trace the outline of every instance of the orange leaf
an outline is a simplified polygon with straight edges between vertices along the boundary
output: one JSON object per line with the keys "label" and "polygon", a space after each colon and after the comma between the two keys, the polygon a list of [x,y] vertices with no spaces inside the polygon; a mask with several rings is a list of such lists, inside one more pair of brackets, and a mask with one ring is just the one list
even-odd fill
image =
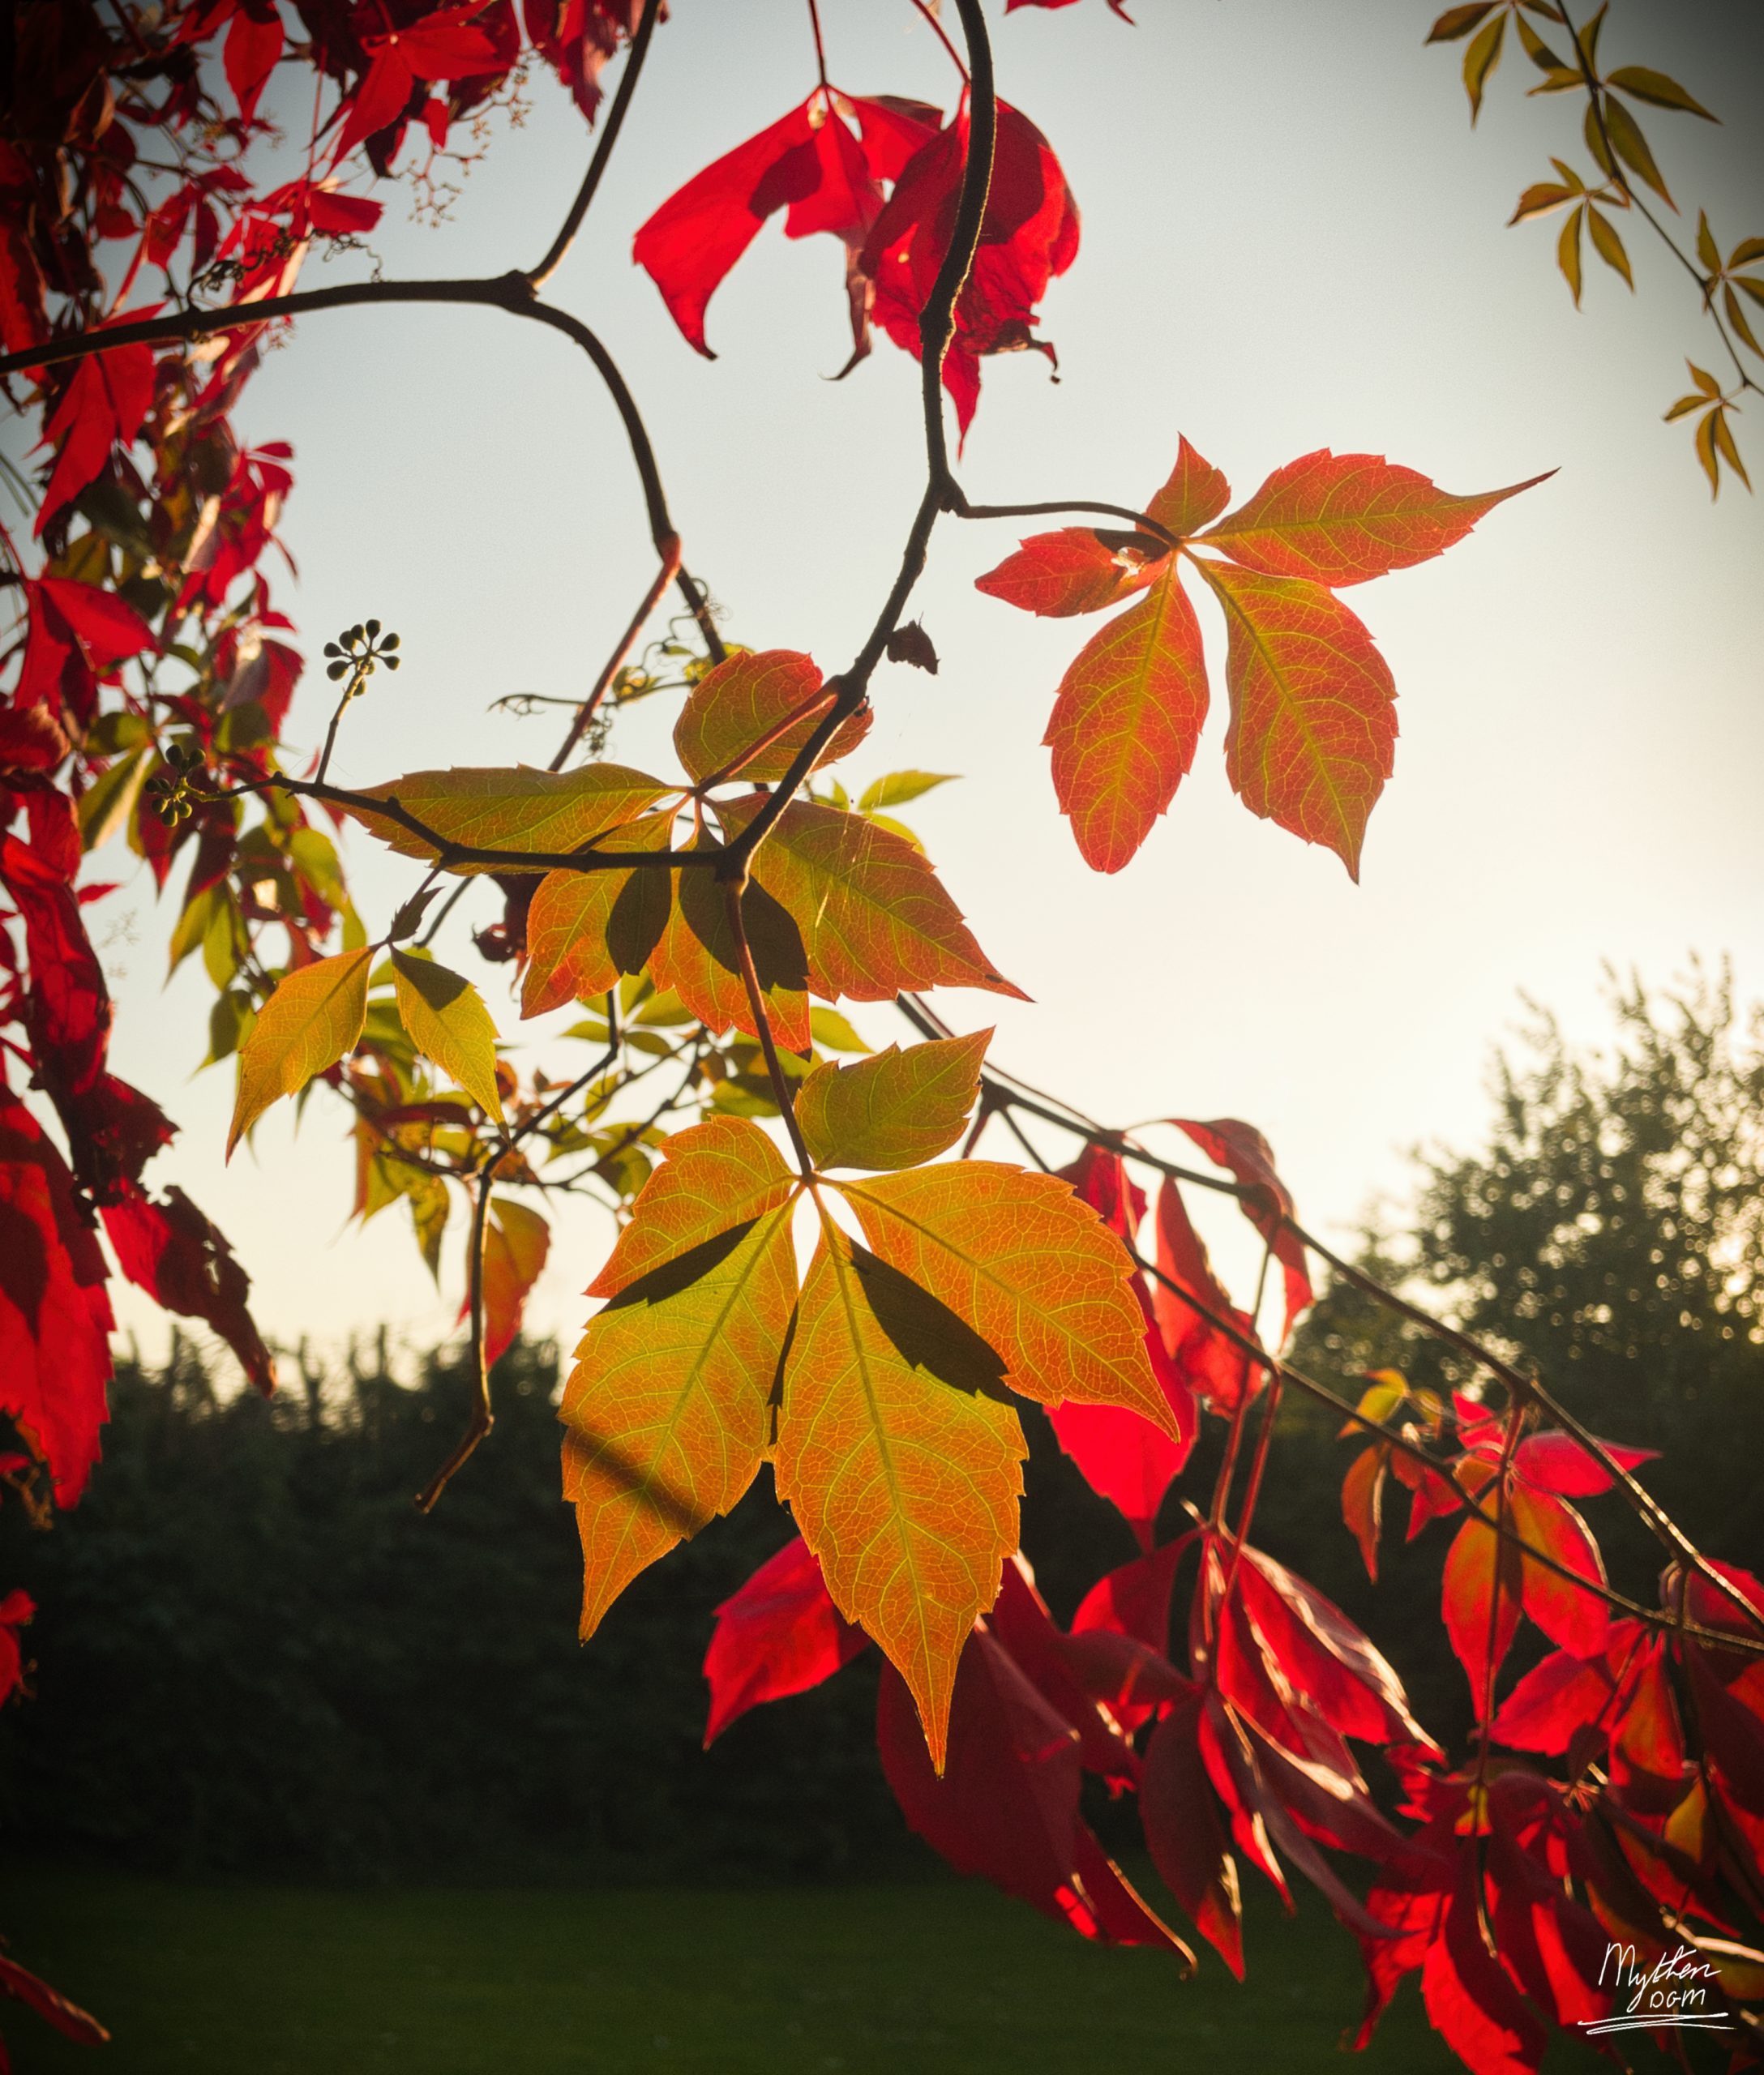
{"label": "orange leaf", "polygon": [[1119,871],[1135,854],[1191,764],[1207,710],[1209,694],[1198,623],[1171,561],[1144,600],[1111,622],[1089,642],[1065,674],[1043,741],[1051,750],[1055,791],[1085,862],[1099,872]]}
{"label": "orange leaf", "polygon": [[[734,655],[707,673],[687,698],[674,726],[674,742],[683,768],[696,782],[727,769],[751,782],[776,781],[783,778],[824,712],[822,674],[811,657],[786,649]],[[868,732],[871,719],[867,708],[843,722],[816,762],[817,768],[852,751]],[[805,708],[804,717],[756,755],[743,761],[743,755],[792,713]]]}
{"label": "orange leaf", "polygon": [[823,1214],[821,1238],[805,1281],[786,1362],[775,1454],[777,1495],[790,1506],[841,1615],[864,1628],[901,1673],[918,1707],[934,1767],[942,1771],[957,1666],[976,1618],[995,1602],[1004,1559],[1017,1545],[1025,1443],[1015,1412],[978,1390],[952,1387],[931,1367],[935,1349],[905,1355],[877,1319],[848,1238]]}
{"label": "orange leaf", "polygon": [[[526,933],[528,961],[522,990],[522,1016],[535,1016],[568,1002],[606,993],[625,974],[640,973],[656,948],[668,919],[671,899],[670,872],[656,867],[630,871],[551,871],[540,882],[529,909]],[[610,850],[655,851],[667,849],[674,819],[670,812],[651,815],[606,834],[598,846]]]}
{"label": "orange leaf", "polygon": [[485,1356],[486,1365],[495,1364],[519,1332],[526,1299],[544,1266],[550,1250],[550,1226],[542,1215],[504,1197],[493,1199],[486,1231],[483,1269]]}
{"label": "orange leaf", "polygon": [[584,1293],[592,1298],[613,1298],[638,1281],[691,1254],[734,1226],[751,1223],[789,1200],[796,1184],[772,1139],[751,1121],[733,1117],[713,1117],[669,1137],[663,1149],[663,1162],[647,1180],[611,1255]]}
{"label": "orange leaf", "polygon": [[1342,1486],[1342,1511],[1344,1523],[1358,1543],[1370,1580],[1376,1582],[1377,1574],[1377,1551],[1381,1522],[1381,1502],[1389,1451],[1387,1444],[1376,1444],[1362,1451],[1348,1469]]}
{"label": "orange leaf", "polygon": [[[1524,1613],[1556,1644],[1581,1658],[1593,1657],[1605,1649],[1611,1615],[1608,1603],[1595,1592],[1576,1585],[1526,1555],[1523,1559],[1522,1595]],[[1578,1511],[1560,1497],[1532,1491],[1515,1480],[1508,1493],[1508,1517],[1516,1534],[1599,1589],[1605,1585],[1605,1573],[1598,1548]]]}
{"label": "orange leaf", "polygon": [[[1493,1675],[1506,1654],[1518,1626],[1521,1608],[1522,1571],[1519,1549],[1479,1519],[1466,1518],[1447,1551],[1442,1581],[1442,1615],[1452,1646],[1467,1675],[1479,1717],[1492,1697]],[[1496,1502],[1492,1491],[1481,1495],[1484,1508],[1492,1514]]]}
{"label": "orange leaf", "polygon": [[1246,503],[1203,537],[1243,566],[1269,575],[1304,578],[1336,587],[1356,584],[1436,557],[1461,540],[1492,507],[1548,478],[1544,474],[1491,493],[1459,495],[1443,491],[1419,473],[1365,453],[1336,455],[1324,448],[1276,470]]}
{"label": "orange leaf", "polygon": [[1070,1402],[1120,1406],[1139,1414],[1179,1443],[1184,1439],[1145,1355],[1145,1318],[1129,1285],[1133,1265],[1120,1241],[1063,1180],[999,1163],[966,1162],[923,1167],[840,1186],[878,1257],[948,1307],[1001,1358],[1008,1387],[1047,1405]]}
{"label": "orange leaf", "polygon": [[[741,973],[739,948],[730,922],[726,890],[710,870],[675,870],[672,907],[649,967],[657,990],[672,989],[691,1013],[714,1033],[735,1029],[757,1039],[758,1033]],[[774,1033],[787,1047],[806,1055],[811,1046],[806,987],[811,977],[802,935],[790,915],[763,885],[751,881],[740,898],[743,924],[765,1008]]]}
{"label": "orange leaf", "polygon": [[[824,999],[884,1000],[901,991],[943,985],[966,986],[1024,999],[1021,990],[993,969],[924,856],[910,844],[861,815],[798,800],[785,810],[753,858],[753,879],[794,919],[807,953],[807,986]],[[731,828],[744,825],[760,804],[755,799],[719,806],[719,815]]]}
{"label": "orange leaf", "polygon": [[1367,628],[1331,593],[1312,583],[1258,574],[1206,562],[1202,572],[1225,607],[1229,635],[1227,672],[1233,712],[1227,745],[1227,777],[1250,811],[1338,854],[1355,879],[1367,819],[1393,767],[1396,729],[1394,681]]}

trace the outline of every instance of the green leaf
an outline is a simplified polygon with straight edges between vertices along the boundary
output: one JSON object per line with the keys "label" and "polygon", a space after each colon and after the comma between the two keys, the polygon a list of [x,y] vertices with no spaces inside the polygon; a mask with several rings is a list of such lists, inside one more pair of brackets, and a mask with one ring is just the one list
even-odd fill
{"label": "green leaf", "polygon": [[[522,767],[422,771],[362,789],[365,798],[396,802],[445,842],[471,848],[555,854],[581,849],[610,828],[633,821],[674,787],[617,764],[597,762],[574,772],[554,772]],[[399,854],[431,861],[438,855],[435,845],[370,810],[349,806],[344,810]],[[466,864],[447,867],[463,874],[520,867]]]}
{"label": "green leaf", "polygon": [[981,1063],[991,1033],[991,1029],[972,1035],[910,1046],[904,1053],[893,1046],[854,1066],[820,1065],[807,1076],[798,1096],[794,1115],[816,1166],[891,1170],[919,1166],[953,1146],[963,1134],[978,1094]]}
{"label": "green leaf", "polygon": [[1625,66],[1616,69],[1607,75],[1604,83],[1641,101],[1663,109],[1689,113],[1711,122],[1719,121],[1681,85],[1664,74],[1645,66]]}
{"label": "green leaf", "polygon": [[83,849],[88,852],[96,850],[126,828],[135,812],[145,781],[159,761],[149,747],[143,747],[118,759],[95,777],[79,801],[77,812]]}
{"label": "green leaf", "polygon": [[296,1093],[354,1048],[366,1021],[367,979],[371,954],[366,948],[321,960],[288,973],[276,986],[240,1049],[238,1092],[226,1151],[229,1159],[240,1139],[278,1097]]}
{"label": "green leaf", "polygon": [[496,1080],[496,1027],[482,998],[469,981],[426,956],[418,956],[395,948],[392,952],[399,1013],[413,1045],[465,1090],[494,1122],[501,1124],[504,1118]]}
{"label": "green leaf", "polygon": [[863,793],[858,802],[858,811],[863,814],[902,804],[920,797],[939,786],[955,781],[956,774],[942,774],[909,769],[889,773],[873,782]]}

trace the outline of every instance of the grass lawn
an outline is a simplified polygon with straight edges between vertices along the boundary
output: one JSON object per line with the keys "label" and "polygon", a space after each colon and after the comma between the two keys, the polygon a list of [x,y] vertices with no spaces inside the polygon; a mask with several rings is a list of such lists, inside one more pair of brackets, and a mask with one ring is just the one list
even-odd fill
{"label": "grass lawn", "polygon": [[[1354,1943],[1318,1908],[1288,1923],[1274,1907],[1252,1910],[1248,1983],[1240,1987],[1205,1949],[1197,1978],[1185,1983],[1170,1959],[1144,1950],[1099,1950],[978,1883],[751,1890],[327,1889],[162,1882],[40,1865],[10,1868],[0,1883],[0,1918],[14,1952],[109,2024],[117,2043],[102,2054],[68,2045],[15,2005],[0,2013],[19,2075],[559,2075],[576,2070],[713,2075],[1084,2075],[1119,2068],[1255,2075],[1322,2069],[1423,2075],[1457,2066],[1431,2030],[1411,1984],[1366,2057],[1344,2063],[1336,2041],[1360,2004],[1360,1970]],[[1555,2047],[1548,2066],[1564,2075],[1596,2064],[1583,2049]]]}

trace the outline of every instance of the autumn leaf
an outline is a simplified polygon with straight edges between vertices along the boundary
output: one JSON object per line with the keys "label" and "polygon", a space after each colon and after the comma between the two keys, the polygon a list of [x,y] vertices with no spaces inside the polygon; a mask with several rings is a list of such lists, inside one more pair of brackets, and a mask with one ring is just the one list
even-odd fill
{"label": "autumn leaf", "polygon": [[1275,1168],[1271,1147],[1259,1129],[1238,1119],[1218,1119],[1208,1121],[1174,1119],[1168,1120],[1181,1130],[1217,1165],[1227,1168],[1245,1188],[1239,1204],[1282,1266],[1285,1300],[1283,1333],[1289,1335],[1298,1315],[1311,1303],[1313,1294],[1304,1243],[1286,1221],[1295,1211],[1292,1196]]}
{"label": "autumn leaf", "polygon": [[1227,675],[1233,711],[1226,745],[1227,775],[1246,806],[1299,836],[1335,850],[1356,881],[1367,819],[1392,770],[1396,734],[1394,681],[1364,625],[1330,592],[1310,581],[1270,576],[1207,561],[1197,565],[1225,608],[1229,636]]}
{"label": "autumn leaf", "polygon": [[703,1740],[706,1748],[738,1718],[756,1705],[808,1690],[831,1675],[867,1647],[863,1632],[842,1618],[828,1595],[819,1564],[800,1535],[795,1535],[715,1610],[715,1624],[703,1666],[712,1696]]}
{"label": "autumn leaf", "polygon": [[1069,818],[1080,852],[1094,870],[1113,873],[1131,861],[1189,768],[1207,712],[1209,694],[1199,626],[1171,562],[1142,601],[1113,619],[1088,643],[1064,675],[1043,741],[1051,749],[1054,784],[1061,809]]}
{"label": "autumn leaf", "polygon": [[1167,481],[1147,503],[1146,514],[1180,539],[1197,535],[1222,511],[1231,493],[1224,473],[1200,456],[1185,437],[1180,437],[1178,460]]}
{"label": "autumn leaf", "polygon": [[[1450,1643],[1470,1682],[1473,1700],[1479,1715],[1491,1698],[1493,1678],[1516,1632],[1521,1610],[1522,1571],[1519,1549],[1482,1519],[1466,1517],[1448,1551],[1443,1573],[1442,1615]],[[1496,1493],[1485,1486],[1479,1494],[1482,1508],[1491,1522],[1496,1514]]]}
{"label": "autumn leaf", "polygon": [[[649,964],[657,988],[673,990],[692,1016],[714,1033],[735,1029],[757,1040],[758,1032],[742,973],[739,948],[730,915],[727,890],[712,870],[683,868],[674,870],[672,906]],[[807,986],[812,983],[811,970],[797,920],[758,879],[751,880],[739,897],[743,927],[767,1016],[777,1039],[790,1049],[806,1055],[811,1047]]]}
{"label": "autumn leaf", "polygon": [[276,1388],[275,1363],[247,1308],[250,1280],[221,1234],[181,1189],[173,1185],[157,1202],[135,1183],[123,1185],[116,1200],[102,1205],[104,1227],[122,1273],[167,1311],[204,1321],[231,1347],[252,1385],[267,1395]]}
{"label": "autumn leaf", "polygon": [[[521,853],[564,853],[589,846],[599,835],[636,819],[674,787],[616,764],[597,762],[572,772],[553,772],[523,766],[418,772],[361,789],[364,796],[401,806],[445,844]],[[371,811],[350,806],[344,809],[400,855],[432,861],[439,855],[435,844]],[[449,866],[461,873],[517,869],[517,866]]]}
{"label": "autumn leaf", "polygon": [[[781,781],[823,716],[833,693],[824,688],[820,671],[810,657],[786,649],[737,654],[709,671],[691,691],[675,723],[673,741],[684,770],[699,785],[719,775],[756,783]],[[816,761],[815,769],[842,757],[862,742],[871,724],[867,706],[843,721]],[[797,712],[803,717],[780,733],[781,725]]]}
{"label": "autumn leaf", "polygon": [[1238,1980],[1244,1979],[1240,1897],[1237,1868],[1219,1819],[1199,1744],[1198,1727],[1203,1691],[1197,1688],[1166,1711],[1146,1748],[1138,1795],[1146,1845],[1161,1877],[1200,1932],[1210,1942]]}
{"label": "autumn leaf", "polygon": [[[666,870],[653,868],[550,871],[540,881],[528,910],[526,935],[528,964],[523,982],[521,1013],[524,1019],[539,1015],[572,1000],[592,999],[614,987],[623,975],[640,973],[653,953],[667,923],[672,902],[670,875]],[[673,825],[672,811],[644,817],[604,834],[597,846],[610,850],[654,851],[668,848]]]}
{"label": "autumn leaf", "polygon": [[[966,986],[1023,999],[1021,990],[993,969],[927,860],[912,845],[859,815],[799,800],[784,810],[753,858],[753,879],[794,918],[807,954],[808,988],[824,999],[885,1000],[903,990],[918,990],[936,986]],[[718,809],[733,830],[744,826],[760,804],[755,801]]]}
{"label": "autumn leaf", "polygon": [[315,961],[286,974],[263,1006],[239,1051],[237,1097],[225,1152],[229,1159],[239,1140],[277,1098],[295,1093],[353,1050],[361,1037],[366,1015],[366,994],[372,952],[365,947]]}
{"label": "autumn leaf", "polygon": [[1462,496],[1441,491],[1426,476],[1371,454],[1336,455],[1324,448],[1277,469],[1246,503],[1201,537],[1207,545],[1222,550],[1241,566],[1269,576],[1308,579],[1330,588],[1353,584],[1437,557],[1460,540],[1493,507],[1548,479],[1548,473],[1496,491]]}
{"label": "autumn leaf", "polygon": [[1586,1588],[1575,1585],[1526,1554],[1523,1561],[1522,1601],[1525,1614],[1554,1642],[1581,1658],[1594,1656],[1604,1649],[1609,1626],[1609,1608],[1600,1594],[1607,1581],[1599,1551],[1578,1512],[1564,1500],[1531,1490],[1517,1478],[1509,1484],[1507,1503],[1509,1524],[1529,1548],[1537,1549],[1586,1581]]}
{"label": "autumn leaf", "polygon": [[1124,599],[1150,582],[1155,570],[1143,555],[1136,563],[1127,560],[1092,527],[1065,528],[1022,539],[1018,551],[974,581],[977,590],[1039,616],[1064,617],[1099,610]]}
{"label": "autumn leaf", "polygon": [[391,953],[399,1014],[413,1045],[464,1089],[495,1123],[503,1123],[503,1108],[496,1080],[496,1028],[481,996],[469,982],[432,960],[393,948]]}
{"label": "autumn leaf", "polygon": [[965,1161],[839,1184],[877,1256],[951,1309],[1001,1357],[1008,1387],[1045,1405],[1070,1401],[1120,1406],[1140,1414],[1180,1444],[1184,1440],[1175,1414],[1153,1375],[1145,1348],[1145,1319],[1129,1287],[1132,1264],[1118,1240],[1063,1180],[995,1162]]}
{"label": "autumn leaf", "polygon": [[963,1133],[978,1094],[981,1061],[991,1035],[991,1029],[966,1037],[932,1041],[900,1051],[894,1045],[850,1067],[822,1063],[807,1076],[796,1097],[795,1119],[817,1167],[850,1166],[880,1170],[916,1166],[950,1148]]}
{"label": "autumn leaf", "polygon": [[486,1367],[498,1361],[519,1332],[526,1300],[543,1269],[550,1251],[550,1230],[548,1221],[538,1213],[506,1197],[493,1197],[487,1212],[483,1260],[484,1357]]}
{"label": "autumn leaf", "polygon": [[713,1116],[671,1136],[666,1143],[663,1161],[645,1184],[612,1252],[584,1294],[607,1299],[712,1243],[734,1226],[750,1226],[790,1200],[797,1183],[768,1134],[747,1119]]}
{"label": "autumn leaf", "polygon": [[804,1283],[786,1366],[774,1461],[778,1495],[790,1508],[842,1615],[865,1628],[901,1672],[918,1706],[934,1768],[941,1772],[957,1666],[975,1619],[995,1598],[1003,1560],[1017,1544],[1017,1505],[1026,1447],[1015,1412],[980,1390],[943,1380],[942,1367],[963,1371],[972,1356],[957,1341],[947,1354],[934,1334],[923,1334],[910,1360],[879,1322],[850,1241],[822,1212],[820,1240]]}

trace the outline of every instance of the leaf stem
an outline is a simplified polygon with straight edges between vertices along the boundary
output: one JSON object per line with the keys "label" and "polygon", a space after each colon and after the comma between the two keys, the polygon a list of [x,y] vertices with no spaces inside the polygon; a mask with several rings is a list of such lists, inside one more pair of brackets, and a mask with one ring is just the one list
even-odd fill
{"label": "leaf stem", "polygon": [[417,1495],[414,1503],[417,1512],[429,1514],[452,1480],[494,1427],[494,1413],[490,1400],[484,1327],[484,1256],[493,1162],[486,1155],[479,1173],[468,1250],[468,1306],[470,1321],[468,1359],[474,1392],[465,1432],[427,1486]]}
{"label": "leaf stem", "polygon": [[758,980],[742,909],[741,897],[746,884],[745,871],[739,878],[730,877],[725,881],[725,894],[730,929],[736,945],[741,977],[777,1106],[804,1181],[812,1181],[815,1168],[794,1112],[794,1093],[783,1072]]}

